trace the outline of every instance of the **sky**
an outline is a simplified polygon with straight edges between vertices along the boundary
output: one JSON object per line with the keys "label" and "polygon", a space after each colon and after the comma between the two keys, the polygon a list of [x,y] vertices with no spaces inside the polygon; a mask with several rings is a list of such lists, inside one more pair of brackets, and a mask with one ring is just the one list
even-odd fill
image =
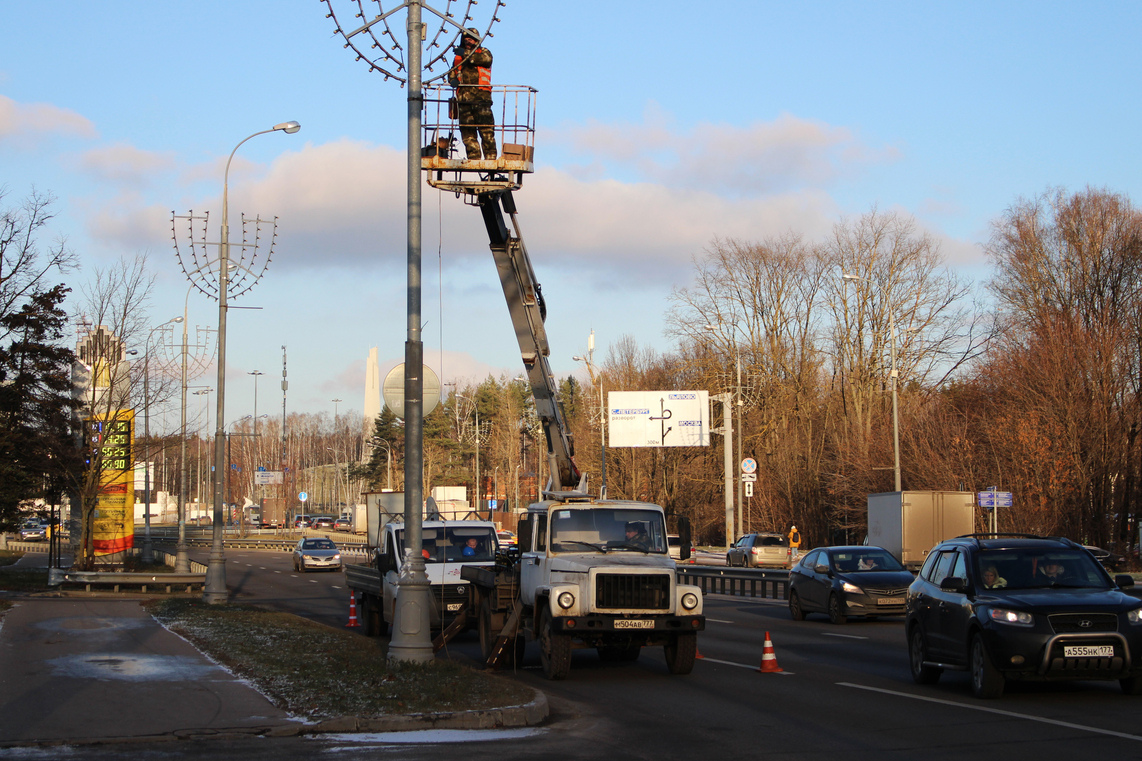
{"label": "sky", "polygon": [[[1139,96],[1141,5],[1135,2],[771,2],[764,0],[515,2],[499,9],[487,47],[494,53],[493,82],[537,89],[535,167],[515,196],[524,238],[547,303],[552,372],[587,377],[579,361],[594,330],[596,363],[624,336],[665,354],[675,347],[665,330],[671,291],[691,284],[694,261],[718,238],[758,241],[792,232],[817,241],[843,220],[877,209],[905,213],[939,240],[946,264],[974,282],[986,281],[989,225],[1014,203],[1053,188],[1105,188],[1137,199]],[[96,269],[144,253],[157,284],[148,311],[153,326],[188,311],[191,326],[216,326],[217,304],[189,288],[172,243],[171,215],[209,211],[216,241],[226,159],[242,138],[287,120],[301,122],[300,132],[262,134],[239,147],[228,176],[232,241],[241,215],[277,218],[277,238],[268,270],[228,316],[226,420],[252,414],[256,392],[260,414],[281,411],[282,346],[288,352],[288,410],[315,413],[363,409],[367,352],[378,346],[382,375],[403,360],[406,334],[406,90],[354,59],[319,0],[60,0],[48,3],[0,2],[0,187],[10,208],[35,189],[57,198],[48,241],[63,237],[84,265],[64,278],[77,294]],[[425,185],[423,203],[423,338],[427,365],[461,386],[523,371],[479,211]],[[331,0],[339,20],[352,29],[355,1]],[[487,27],[496,3],[486,0],[473,8],[478,27]],[[214,369],[191,384],[216,386]],[[392,27],[403,35],[402,9]],[[432,36],[439,22],[426,10]],[[381,7],[365,1],[370,18]]]}

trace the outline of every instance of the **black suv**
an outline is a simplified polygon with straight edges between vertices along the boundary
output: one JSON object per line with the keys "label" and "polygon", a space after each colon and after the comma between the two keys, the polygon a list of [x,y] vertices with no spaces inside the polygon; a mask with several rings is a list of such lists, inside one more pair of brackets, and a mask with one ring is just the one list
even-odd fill
{"label": "black suv", "polygon": [[1116,576],[1115,581],[1085,548],[1065,538],[1009,534],[965,535],[939,543],[931,552],[906,596],[906,631],[912,677],[918,684],[936,683],[944,669],[970,670],[973,693],[980,698],[999,698],[1007,680],[1118,679],[1125,694],[1142,695],[1142,600],[1121,590],[1134,585],[1131,576]]}

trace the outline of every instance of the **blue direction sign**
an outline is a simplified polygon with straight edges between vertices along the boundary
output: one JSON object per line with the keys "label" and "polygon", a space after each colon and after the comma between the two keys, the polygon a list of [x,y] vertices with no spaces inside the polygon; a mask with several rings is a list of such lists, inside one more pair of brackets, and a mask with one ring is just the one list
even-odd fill
{"label": "blue direction sign", "polygon": [[980,507],[988,508],[1001,507],[1011,507],[1013,504],[1013,496],[1011,492],[989,491],[978,492],[978,499]]}

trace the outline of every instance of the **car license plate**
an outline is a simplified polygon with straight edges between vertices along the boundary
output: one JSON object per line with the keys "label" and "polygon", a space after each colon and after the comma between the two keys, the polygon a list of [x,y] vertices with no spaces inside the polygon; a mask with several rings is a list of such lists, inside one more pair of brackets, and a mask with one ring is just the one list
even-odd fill
{"label": "car license plate", "polygon": [[448,603],[446,607],[448,612],[452,612],[459,611],[463,607],[463,603]]}
{"label": "car license plate", "polygon": [[905,597],[889,597],[887,598],[878,598],[877,604],[883,606],[896,606],[905,604]]}
{"label": "car license plate", "polygon": [[1091,646],[1087,645],[1065,645],[1063,649],[1065,657],[1069,658],[1104,657],[1114,657],[1114,647],[1111,645]]}
{"label": "car license plate", "polygon": [[616,620],[614,623],[614,629],[649,629],[654,627],[654,621],[650,620]]}

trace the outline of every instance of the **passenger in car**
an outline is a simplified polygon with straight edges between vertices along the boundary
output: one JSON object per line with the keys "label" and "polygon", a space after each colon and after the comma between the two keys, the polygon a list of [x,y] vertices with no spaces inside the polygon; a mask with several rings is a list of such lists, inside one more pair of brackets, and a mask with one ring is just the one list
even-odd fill
{"label": "passenger in car", "polygon": [[1002,588],[1007,586],[1007,580],[1000,576],[994,565],[990,565],[983,570],[982,579],[984,587],[988,589]]}

